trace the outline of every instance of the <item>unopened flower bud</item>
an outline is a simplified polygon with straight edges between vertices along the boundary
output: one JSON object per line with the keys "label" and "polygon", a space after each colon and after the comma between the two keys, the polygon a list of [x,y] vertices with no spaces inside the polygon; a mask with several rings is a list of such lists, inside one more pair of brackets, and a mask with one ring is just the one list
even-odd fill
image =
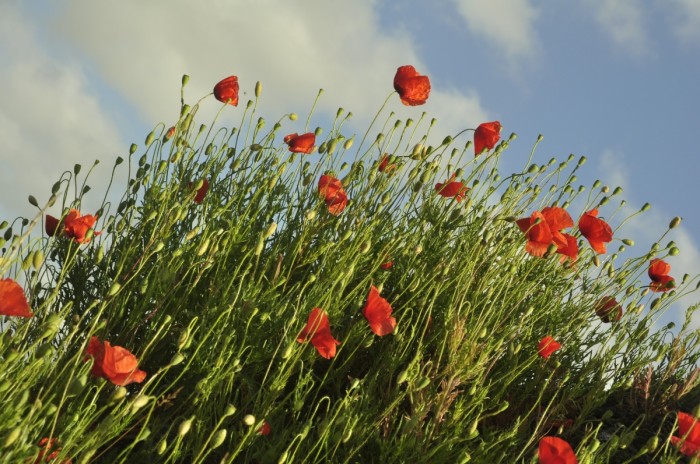
{"label": "unopened flower bud", "polygon": [[256,98],[259,98],[261,94],[262,89],[262,85],[260,81],[257,81],[255,87],[255,94]]}
{"label": "unopened flower bud", "polygon": [[249,427],[254,425],[256,420],[254,416],[250,414],[248,414],[244,416],[243,421],[245,425],[249,426]]}
{"label": "unopened flower bud", "polygon": [[677,216],[672,219],[669,225],[669,229],[672,229],[676,227],[680,224],[682,219],[681,217]]}
{"label": "unopened flower bud", "polygon": [[648,203],[646,203],[641,207],[641,211],[644,212],[648,210],[652,206]]}
{"label": "unopened flower bud", "polygon": [[184,436],[190,431],[192,424],[192,417],[181,422],[178,427],[178,434],[180,437]]}
{"label": "unopened flower bud", "polygon": [[275,233],[277,226],[276,222],[272,222],[268,227],[264,233],[263,235],[263,239],[266,239],[270,237]]}
{"label": "unopened flower bud", "polygon": [[227,436],[227,430],[225,429],[219,429],[214,435],[212,439],[211,445],[211,449],[215,449],[222,445],[225,440]]}
{"label": "unopened flower bud", "polygon": [[671,247],[673,248],[670,248],[669,253],[670,256],[676,256],[678,255],[680,251],[679,248],[675,247]]}

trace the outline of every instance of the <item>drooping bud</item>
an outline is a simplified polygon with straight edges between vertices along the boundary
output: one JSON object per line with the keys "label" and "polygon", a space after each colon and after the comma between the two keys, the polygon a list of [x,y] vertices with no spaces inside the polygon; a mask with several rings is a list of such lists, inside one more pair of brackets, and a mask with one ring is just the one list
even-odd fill
{"label": "drooping bud", "polygon": [[257,81],[255,87],[255,94],[256,98],[259,98],[261,94],[262,89],[262,85],[260,81]]}
{"label": "drooping bud", "polygon": [[677,216],[672,219],[669,225],[669,229],[672,229],[676,227],[681,223],[682,219],[681,217]]}

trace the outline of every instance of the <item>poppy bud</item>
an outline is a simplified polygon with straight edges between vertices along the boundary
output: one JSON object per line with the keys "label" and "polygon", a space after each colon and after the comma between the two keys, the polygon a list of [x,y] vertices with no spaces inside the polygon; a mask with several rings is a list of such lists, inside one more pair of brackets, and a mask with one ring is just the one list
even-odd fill
{"label": "poppy bud", "polygon": [[400,372],[396,380],[397,384],[401,384],[405,382],[406,382],[408,375],[408,371],[406,370],[404,370]]}
{"label": "poppy bud", "polygon": [[147,405],[149,401],[150,401],[152,397],[147,395],[141,394],[140,393],[131,403],[131,413],[135,413],[140,409]]}
{"label": "poppy bud", "polygon": [[669,229],[672,229],[676,227],[680,224],[682,219],[681,217],[677,216],[672,219],[669,225]]}
{"label": "poppy bud", "polygon": [[211,444],[211,449],[215,449],[222,445],[225,440],[227,436],[227,430],[225,429],[220,429],[219,428],[213,436],[213,438]]}
{"label": "poppy bud", "polygon": [[177,365],[181,363],[185,360],[185,357],[180,353],[176,353],[172,358],[169,364],[169,366],[173,366]]}
{"label": "poppy bud", "polygon": [[137,151],[138,146],[136,144],[132,143],[129,151],[130,155]]}
{"label": "poppy bud", "polygon": [[192,422],[192,418],[190,418],[183,421],[179,424],[178,431],[178,435],[181,437],[185,436],[190,430],[191,428]]}
{"label": "poppy bud", "polygon": [[641,207],[640,211],[644,212],[648,210],[652,206],[648,203],[646,203]]}
{"label": "poppy bud", "polygon": [[166,451],[167,447],[167,440],[164,438],[160,440],[156,448],[156,451],[158,455],[161,455]]}
{"label": "poppy bud", "polygon": [[619,186],[614,189],[612,195],[617,195],[619,194],[624,190]]}
{"label": "poppy bud", "polygon": [[111,401],[109,402],[117,402],[121,400],[125,397],[127,393],[127,389],[123,386],[119,386],[110,396],[109,400]]}
{"label": "poppy bud", "polygon": [[201,256],[206,253],[209,247],[210,243],[210,238],[206,238],[201,244],[196,252],[197,256]]}
{"label": "poppy bud", "polygon": [[255,418],[253,415],[249,414],[248,414],[244,416],[243,421],[245,425],[249,426],[249,427],[254,425],[255,423]]}
{"label": "poppy bud", "polygon": [[115,282],[116,283],[113,283],[108,292],[108,296],[113,296],[118,293],[121,288],[121,286],[119,283]]}
{"label": "poppy bud", "polygon": [[675,247],[671,247],[673,248],[670,248],[669,253],[670,256],[676,256],[680,253],[679,248]]}
{"label": "poppy bud", "polygon": [[349,150],[352,146],[354,142],[354,136],[349,139],[346,140],[344,144],[344,148],[345,150]]}
{"label": "poppy bud", "polygon": [[22,431],[21,427],[17,427],[10,431],[10,432],[6,437],[4,441],[4,447],[8,447],[12,445],[20,436]]}

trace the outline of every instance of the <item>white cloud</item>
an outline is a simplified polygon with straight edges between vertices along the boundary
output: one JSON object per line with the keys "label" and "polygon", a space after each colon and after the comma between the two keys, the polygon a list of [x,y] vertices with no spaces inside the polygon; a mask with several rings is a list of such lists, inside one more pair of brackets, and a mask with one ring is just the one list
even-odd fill
{"label": "white cloud", "polygon": [[586,0],[586,4],[593,12],[596,20],[615,45],[624,51],[636,57],[644,57],[649,55],[651,43],[647,29],[645,11],[646,6],[644,0]]}
{"label": "white cloud", "polygon": [[532,57],[537,51],[539,47],[539,41],[534,24],[539,14],[535,7],[527,0],[454,0],[460,14],[471,32],[476,35],[482,36],[491,41],[501,52],[506,60],[512,65],[517,64],[523,59]]}
{"label": "white cloud", "polygon": [[44,51],[30,22],[13,3],[1,3],[0,8],[0,80],[4,88],[0,95],[0,148],[2,163],[0,174],[0,217],[9,219],[19,215],[30,216],[36,212],[27,202],[27,196],[33,193],[42,204],[48,199],[52,185],[66,169],[72,169],[74,163],[83,163],[88,168],[96,158],[103,158],[106,153],[112,154],[121,147],[112,122],[96,96],[87,89],[87,82],[82,72],[74,62],[51,56]]}
{"label": "white cloud", "polygon": [[[256,80],[261,80],[264,88],[260,109],[263,116],[276,119],[286,112],[307,113],[319,88],[326,90],[317,107],[326,114],[334,115],[339,105],[353,112],[359,127],[371,119],[392,88],[393,77],[398,65],[413,64],[422,74],[430,74],[415,53],[410,37],[403,32],[386,30],[379,24],[375,0],[358,0],[351,2],[305,1],[300,0],[251,2],[210,0],[168,3],[167,10],[135,0],[116,2],[94,2],[90,0],[67,1],[56,27],[93,60],[101,75],[139,110],[145,120],[156,122],[178,112],[179,77],[188,73],[192,78],[187,90],[191,100],[210,92],[217,80],[232,74],[238,75],[242,90],[241,104],[251,97]],[[465,109],[458,117],[463,121],[484,115],[473,97],[455,93],[451,95],[449,113],[454,116],[454,108]],[[212,99],[203,105],[216,112],[220,105]],[[431,100],[447,94],[434,88]],[[443,108],[432,107],[438,114]]]}
{"label": "white cloud", "polygon": [[669,9],[672,14],[672,30],[677,37],[683,41],[697,44],[700,39],[700,0],[665,0],[659,3],[663,9],[668,9],[668,3],[675,4],[677,9]]}
{"label": "white cloud", "polygon": [[[286,120],[284,130],[300,131],[319,88],[326,89],[310,125],[314,127],[341,106],[355,115],[352,121],[344,126],[349,134],[363,130],[392,90],[393,77],[398,65],[413,64],[422,74],[431,74],[418,57],[410,37],[398,25],[395,31],[380,25],[375,0],[332,2],[319,0],[259,1],[254,2],[210,0],[196,2],[146,3],[135,0],[116,2],[94,2],[90,0],[67,0],[50,15],[30,15],[20,2],[3,2],[0,6],[0,79],[4,84],[0,99],[0,144],[4,165],[0,173],[1,215],[32,214],[25,197],[33,192],[42,202],[60,173],[79,162],[86,167],[98,158],[110,167],[116,153],[123,153],[131,141],[141,144],[145,133],[158,122],[173,123],[179,115],[180,75],[192,75],[184,97],[191,104],[211,91],[215,82],[229,75],[238,74],[241,86],[241,103],[237,109],[227,108],[221,123],[238,122],[257,80],[263,82],[263,93],[258,113],[270,121],[292,111],[301,115],[296,124]],[[428,103],[422,107],[405,108],[394,94],[387,108],[402,118],[418,119],[424,110],[439,120],[440,138],[487,119],[476,94],[463,90],[434,88]],[[115,121],[147,121],[148,126],[128,140],[120,140]],[[203,103],[197,119],[207,124],[221,105],[212,98]],[[137,112],[129,115],[118,113],[129,107]],[[109,98],[100,92],[109,89]]]}

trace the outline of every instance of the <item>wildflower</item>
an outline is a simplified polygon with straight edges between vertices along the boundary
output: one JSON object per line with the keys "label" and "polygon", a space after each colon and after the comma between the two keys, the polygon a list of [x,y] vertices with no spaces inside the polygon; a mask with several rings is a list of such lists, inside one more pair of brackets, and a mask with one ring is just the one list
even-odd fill
{"label": "wildflower", "polygon": [[386,271],[390,270],[393,266],[394,262],[390,260],[381,264],[380,267],[382,270],[386,270]]}
{"label": "wildflower", "polygon": [[[57,457],[61,450],[61,448],[54,448],[54,446],[58,445],[58,440],[55,438],[51,438],[45,437],[40,440],[37,445],[40,449],[36,458],[33,464],[38,464],[42,462],[50,463]],[[62,461],[61,460],[61,464],[72,464],[72,460],[67,459]]]}
{"label": "wildflower", "polygon": [[9,278],[2,278],[0,281],[0,315],[8,316],[27,317],[32,317],[33,315],[30,309],[27,299],[21,286],[15,281]]}
{"label": "wildflower", "polygon": [[605,323],[616,322],[620,320],[623,314],[623,307],[618,303],[614,297],[606,296],[599,299],[595,306],[595,314]]}
{"label": "wildflower", "polygon": [[123,386],[133,383],[142,383],[148,373],[138,369],[138,360],[133,354],[123,347],[117,346],[113,346],[107,341],[102,342],[94,335],[90,340],[86,352],[85,361],[90,357],[94,359],[91,371],[92,375],[106,379],[119,386]]}
{"label": "wildflower", "polygon": [[332,337],[330,330],[330,324],[327,314],[320,308],[314,308],[310,313],[307,324],[297,337],[297,342],[302,343],[310,338],[311,342],[322,357],[329,359],[335,356],[336,352],[336,346],[341,343]]}
{"label": "wildflower", "polygon": [[55,236],[57,232],[60,223],[59,219],[53,216],[47,214],[45,220],[45,231],[48,236]]}
{"label": "wildflower", "polygon": [[455,180],[457,174],[452,174],[449,180],[445,183],[437,183],[435,186],[435,191],[440,195],[447,198],[451,197],[455,198],[457,202],[461,202],[464,198],[465,194],[468,192],[469,188],[464,185],[464,183]]}
{"label": "wildflower", "polygon": [[216,84],[213,91],[216,99],[220,101],[234,106],[238,105],[239,98],[238,96],[239,90],[238,77],[234,75],[235,76],[230,76],[222,80]]}
{"label": "wildflower", "polygon": [[284,141],[288,146],[290,152],[297,153],[311,154],[315,147],[315,134],[311,132],[303,134],[300,135],[296,133],[290,134],[284,137]]}
{"label": "wildflower", "polygon": [[671,436],[671,443],[678,448],[681,453],[687,456],[700,456],[700,421],[696,418],[689,414],[680,411],[677,413],[678,425],[678,436]]}
{"label": "wildflower", "polygon": [[202,186],[198,189],[193,201],[197,204],[201,204],[206,196],[208,192],[209,186],[209,182],[207,179],[203,179],[203,181]]}
{"label": "wildflower", "polygon": [[484,150],[492,150],[499,140],[502,127],[499,121],[492,121],[494,122],[481,123],[476,129],[474,133],[474,140],[475,156],[481,155]]}
{"label": "wildflower", "polygon": [[387,174],[391,172],[397,168],[397,164],[389,164],[389,156],[388,154],[384,154],[380,159],[380,161],[378,167],[378,171],[387,173]]}
{"label": "wildflower", "polygon": [[540,356],[546,359],[550,357],[550,355],[561,348],[561,346],[553,337],[549,336],[544,336],[546,337],[542,338],[538,345],[538,352]]}
{"label": "wildflower", "polygon": [[171,139],[175,134],[175,130],[176,130],[174,126],[171,126],[167,131],[165,135],[165,139],[166,141]]}
{"label": "wildflower", "polygon": [[265,436],[269,435],[271,431],[271,427],[269,423],[265,420],[263,420],[263,423],[258,432],[259,435]]}
{"label": "wildflower", "polygon": [[398,68],[394,78],[394,88],[398,93],[402,103],[408,106],[415,106],[424,104],[428,99],[431,88],[429,78],[418,73],[412,65],[406,65]]}
{"label": "wildflower", "polygon": [[533,256],[543,257],[550,245],[554,244],[557,248],[557,252],[569,258],[576,261],[578,253],[578,245],[574,237],[568,234],[562,233],[561,230],[573,226],[573,221],[569,214],[563,208],[557,207],[546,207],[540,212],[536,211],[532,213],[531,217],[517,220],[516,222],[519,228],[525,233],[527,238],[526,251]]}
{"label": "wildflower", "polygon": [[388,301],[380,296],[376,287],[372,285],[364,308],[363,313],[369,324],[372,331],[379,336],[383,336],[392,333],[396,325],[396,319],[391,316],[392,308]]}
{"label": "wildflower", "polygon": [[539,464],[577,464],[577,459],[573,450],[569,443],[560,438],[552,436],[546,436],[540,439],[538,449]]}
{"label": "wildflower", "polygon": [[557,247],[557,253],[562,255],[559,262],[564,262],[568,257],[572,261],[576,261],[578,257],[578,243],[575,237],[569,234],[563,233],[561,234],[565,240],[565,245]]}
{"label": "wildflower", "polygon": [[332,176],[324,174],[319,178],[318,189],[320,196],[324,198],[327,207],[329,212],[334,215],[339,215],[345,208],[347,204],[347,195],[341,184],[340,180]]}
{"label": "wildflower", "polygon": [[652,259],[648,271],[649,278],[651,279],[650,289],[655,292],[667,292],[675,287],[675,279],[667,274],[670,272],[670,265],[661,259]]}
{"label": "wildflower", "polygon": [[602,254],[606,252],[605,243],[612,241],[613,235],[610,225],[605,221],[597,217],[599,211],[595,208],[583,214],[579,220],[578,227],[581,233],[588,241],[591,246],[598,254]]}
{"label": "wildflower", "polygon": [[[81,216],[79,210],[71,209],[64,219],[63,222],[63,231],[66,236],[73,239],[78,243],[88,243],[91,239],[87,235],[88,231],[93,228],[98,218],[92,215],[87,215]],[[99,235],[101,232],[94,232],[94,235]]]}

